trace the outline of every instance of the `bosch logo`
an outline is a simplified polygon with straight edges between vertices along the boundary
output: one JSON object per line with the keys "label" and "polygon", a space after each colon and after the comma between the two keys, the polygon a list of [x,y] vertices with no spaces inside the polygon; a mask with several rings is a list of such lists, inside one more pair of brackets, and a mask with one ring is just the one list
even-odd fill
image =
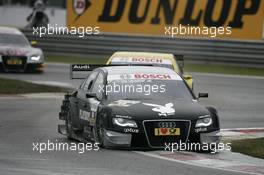
{"label": "bosch logo", "polygon": [[174,122],[159,122],[158,126],[161,128],[175,128],[176,127],[176,123]]}

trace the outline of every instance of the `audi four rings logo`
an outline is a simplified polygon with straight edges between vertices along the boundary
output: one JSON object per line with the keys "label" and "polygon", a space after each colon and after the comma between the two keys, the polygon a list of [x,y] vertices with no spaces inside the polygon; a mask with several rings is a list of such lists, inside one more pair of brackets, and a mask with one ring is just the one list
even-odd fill
{"label": "audi four rings logo", "polygon": [[159,124],[158,124],[160,128],[175,128],[176,127],[176,123],[174,122],[159,122]]}

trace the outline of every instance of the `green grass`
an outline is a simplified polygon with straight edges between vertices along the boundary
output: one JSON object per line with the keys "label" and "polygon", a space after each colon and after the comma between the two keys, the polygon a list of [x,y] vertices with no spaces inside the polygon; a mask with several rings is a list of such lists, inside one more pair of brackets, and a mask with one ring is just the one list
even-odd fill
{"label": "green grass", "polygon": [[60,87],[53,86],[43,85],[36,84],[23,81],[0,78],[0,94],[19,94],[30,93],[34,93],[53,92],[66,92],[68,89]]}
{"label": "green grass", "polygon": [[[231,66],[227,66],[199,64],[190,64],[186,63],[185,66],[184,71],[189,72],[213,73],[226,74],[243,75],[260,76],[264,76],[264,68],[251,68],[243,67]],[[106,63],[108,58],[103,58],[105,57],[100,58],[90,57],[82,57],[66,56],[62,56],[48,55],[46,59],[47,62],[56,62],[74,64],[84,64],[82,63],[91,64],[104,64]]]}
{"label": "green grass", "polygon": [[238,140],[232,141],[232,150],[233,152],[237,152],[251,156],[264,159],[264,138],[259,138],[255,139],[250,139]]}

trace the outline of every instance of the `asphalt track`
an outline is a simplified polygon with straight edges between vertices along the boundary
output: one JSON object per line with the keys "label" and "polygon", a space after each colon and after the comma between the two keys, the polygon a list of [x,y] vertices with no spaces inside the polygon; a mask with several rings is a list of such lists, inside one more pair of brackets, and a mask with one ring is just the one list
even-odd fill
{"label": "asphalt track", "polygon": [[[18,174],[23,175],[28,175],[32,174],[36,175],[71,174],[105,174],[126,175],[134,174],[143,175],[155,174],[203,175],[209,175],[213,174],[218,175],[240,174],[242,173],[231,172],[187,165],[181,163],[148,157],[143,155],[128,151],[112,150],[101,149],[98,151],[85,151],[82,155],[76,151],[45,151],[41,153],[33,149],[33,143],[40,142],[48,143],[48,140],[55,142],[71,143],[62,136],[57,133],[58,115],[60,107],[61,99],[48,99],[0,98],[0,175]],[[209,92],[209,98],[201,101],[206,104],[215,105],[219,111],[221,120],[222,128],[263,127],[264,123],[263,115],[264,108],[264,78],[233,77],[216,75],[198,74],[194,74],[195,82],[195,92]],[[78,85],[79,81],[74,81],[69,79],[69,67],[65,65],[47,65],[45,72],[42,74],[0,74],[2,77],[19,79],[38,82],[54,83],[74,86]]]}

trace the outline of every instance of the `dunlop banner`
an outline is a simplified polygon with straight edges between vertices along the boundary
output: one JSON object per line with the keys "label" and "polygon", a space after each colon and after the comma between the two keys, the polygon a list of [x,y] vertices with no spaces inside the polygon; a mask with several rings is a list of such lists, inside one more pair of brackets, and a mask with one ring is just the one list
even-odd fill
{"label": "dunlop banner", "polygon": [[121,33],[147,35],[155,35],[177,37],[191,37],[195,36],[200,37],[221,38],[240,39],[262,39],[263,35],[264,9],[264,0],[67,0],[67,23],[68,27],[97,27],[102,32]]}

